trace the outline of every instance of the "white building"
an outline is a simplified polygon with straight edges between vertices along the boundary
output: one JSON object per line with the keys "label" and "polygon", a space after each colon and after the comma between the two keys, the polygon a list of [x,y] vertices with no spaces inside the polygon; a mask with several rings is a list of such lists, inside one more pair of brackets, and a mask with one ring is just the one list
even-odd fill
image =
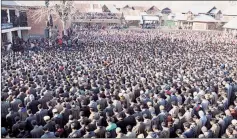
{"label": "white building", "polygon": [[234,18],[224,25],[223,28],[226,30],[224,31],[235,33],[233,34],[237,34],[237,17],[235,18]]}
{"label": "white building", "polygon": [[[26,11],[20,8],[21,5],[18,3],[14,1],[2,1],[1,16],[2,14],[1,21],[1,31],[2,43],[5,42],[13,42],[13,39],[17,36],[26,40],[28,36],[28,30],[32,29],[30,28],[32,27],[28,27],[26,12]],[[15,20],[17,19],[14,17],[19,17],[19,20]]]}

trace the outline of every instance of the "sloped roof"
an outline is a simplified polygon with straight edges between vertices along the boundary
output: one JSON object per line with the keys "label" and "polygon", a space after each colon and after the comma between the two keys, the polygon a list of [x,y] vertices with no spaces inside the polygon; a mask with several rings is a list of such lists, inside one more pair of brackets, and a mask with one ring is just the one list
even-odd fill
{"label": "sloped roof", "polygon": [[234,18],[224,25],[223,28],[233,29],[237,29],[237,17]]}
{"label": "sloped roof", "polygon": [[125,20],[138,20],[142,21],[142,17],[140,16],[125,16]]}
{"label": "sloped roof", "polygon": [[161,13],[161,10],[156,7],[157,6],[153,6],[147,10],[147,13],[150,14],[156,15]]}
{"label": "sloped roof", "polygon": [[212,14],[217,14],[219,11],[221,14],[221,10],[217,9],[214,9],[209,12]]}
{"label": "sloped roof", "polygon": [[174,19],[172,20],[178,21],[182,21],[187,20],[187,16],[181,13],[175,13],[174,15]]}
{"label": "sloped roof", "polygon": [[235,6],[231,6],[227,8],[227,9],[223,11],[223,15],[237,15],[237,5],[233,5]]}
{"label": "sloped roof", "polygon": [[193,13],[194,14],[207,13],[211,11],[212,9],[216,9],[216,7],[215,6],[205,5],[196,5],[194,6],[193,6],[189,8],[190,7],[184,8],[185,9],[181,12],[184,13],[188,13],[189,11]]}
{"label": "sloped roof", "polygon": [[143,6],[133,6],[131,7],[135,10],[138,10],[142,12],[145,11],[146,11],[147,7]]}
{"label": "sloped roof", "polygon": [[120,11],[124,14],[125,20],[142,20],[142,18],[140,14],[140,11],[136,10],[128,9],[123,9]]}
{"label": "sloped roof", "polygon": [[123,12],[124,16],[140,16],[140,11],[136,10],[128,9],[122,9],[121,12]]}
{"label": "sloped roof", "polygon": [[120,13],[120,11],[118,11],[114,5],[103,5],[106,6],[111,13]]}
{"label": "sloped roof", "polygon": [[76,3],[75,6],[78,10],[80,12],[89,12],[91,7],[90,8],[90,4],[84,3],[79,3],[81,4]]}
{"label": "sloped roof", "polygon": [[122,8],[124,9],[131,9],[133,8],[128,5],[127,5]]}
{"label": "sloped roof", "polygon": [[193,19],[192,21],[197,22],[219,22],[211,16],[202,14],[198,16]]}
{"label": "sloped roof", "polygon": [[153,6],[151,7],[146,11],[152,10],[150,11],[159,11],[161,10],[156,7],[157,6]]}
{"label": "sloped roof", "polygon": [[1,4],[3,6],[22,6],[22,4],[16,1],[2,1]]}
{"label": "sloped roof", "polygon": [[140,15],[149,15],[145,12],[141,12]]}
{"label": "sloped roof", "polygon": [[171,13],[173,11],[169,8],[167,7],[163,9],[162,8],[161,13]]}
{"label": "sloped roof", "polygon": [[158,16],[146,15],[148,16],[143,16],[143,20],[154,21],[159,21],[159,17]]}

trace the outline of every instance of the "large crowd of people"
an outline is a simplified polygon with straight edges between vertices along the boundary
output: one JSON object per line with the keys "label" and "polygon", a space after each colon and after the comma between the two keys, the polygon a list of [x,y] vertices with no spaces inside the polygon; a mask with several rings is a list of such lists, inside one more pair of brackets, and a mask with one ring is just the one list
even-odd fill
{"label": "large crowd of people", "polygon": [[46,51],[30,51],[22,53],[13,53],[2,52],[1,75],[1,137],[31,138],[146,138],[237,138],[237,42],[234,36],[218,32],[178,31],[170,31],[133,29],[135,30],[114,30],[84,31],[74,32],[71,39],[75,36],[80,44],[69,49],[66,45],[58,45]]}
{"label": "large crowd of people", "polygon": [[107,12],[100,13],[96,12],[91,13],[87,12],[89,13],[82,13],[76,14],[78,15],[74,17],[77,19],[119,19],[119,18],[116,14]]}

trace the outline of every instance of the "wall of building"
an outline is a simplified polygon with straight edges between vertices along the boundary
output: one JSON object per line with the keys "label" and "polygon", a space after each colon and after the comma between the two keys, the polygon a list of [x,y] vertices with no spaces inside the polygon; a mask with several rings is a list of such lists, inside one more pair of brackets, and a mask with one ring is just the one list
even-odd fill
{"label": "wall of building", "polygon": [[237,15],[231,16],[223,15],[223,16],[222,20],[228,22],[234,18],[237,18]]}
{"label": "wall of building", "polygon": [[27,30],[22,30],[21,32],[23,40],[26,41],[28,38],[29,31]]}
{"label": "wall of building", "polygon": [[195,22],[193,22],[193,28],[191,29],[196,30],[207,30],[207,23]]}

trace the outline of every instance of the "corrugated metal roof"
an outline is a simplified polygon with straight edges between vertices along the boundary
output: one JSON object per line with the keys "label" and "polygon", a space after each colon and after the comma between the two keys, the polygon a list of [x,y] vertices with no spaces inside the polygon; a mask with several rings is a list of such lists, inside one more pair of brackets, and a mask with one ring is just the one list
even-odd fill
{"label": "corrugated metal roof", "polygon": [[202,14],[198,16],[193,19],[192,21],[197,22],[219,22],[211,16]]}
{"label": "corrugated metal roof", "polygon": [[154,21],[159,21],[159,17],[157,16],[151,16],[147,15],[149,16],[143,16],[143,20]]}
{"label": "corrugated metal roof", "polygon": [[174,19],[172,20],[179,21],[187,20],[187,16],[181,13],[175,13],[174,15]]}
{"label": "corrugated metal roof", "polygon": [[233,29],[237,29],[237,17],[235,18],[234,18],[224,25],[223,28]]}
{"label": "corrugated metal roof", "polygon": [[213,9],[213,11],[212,9],[210,13],[213,14],[217,14],[219,11],[222,12],[218,9]]}
{"label": "corrugated metal roof", "polygon": [[114,5],[105,5],[109,10],[111,13],[120,13],[120,11],[118,11]]}
{"label": "corrugated metal roof", "polygon": [[140,15],[149,15],[145,12],[141,12]]}
{"label": "corrugated metal roof", "polygon": [[128,9],[122,9],[121,12],[123,12],[124,16],[140,16],[140,11],[136,10]]}
{"label": "corrugated metal roof", "polygon": [[90,8],[90,4],[84,3],[75,3],[75,6],[78,10],[78,12],[83,12],[81,13],[88,12],[89,12],[91,7]]}
{"label": "corrugated metal roof", "polygon": [[142,21],[142,17],[140,16],[125,16],[125,20],[138,20]]}
{"label": "corrugated metal roof", "polygon": [[1,1],[1,5],[8,6],[22,6],[22,4],[16,1]]}
{"label": "corrugated metal roof", "polygon": [[235,6],[230,6],[230,7],[223,11],[223,15],[237,15],[237,5],[233,5]]}
{"label": "corrugated metal roof", "polygon": [[135,10],[138,10],[142,12],[145,11],[147,11],[145,10],[149,7],[141,6],[133,6],[131,7]]}
{"label": "corrugated metal roof", "polygon": [[213,9],[214,7],[215,9],[215,6],[205,5],[194,5],[196,6],[188,7],[183,9],[182,13],[188,13],[189,11],[193,13],[194,14],[207,13]]}

